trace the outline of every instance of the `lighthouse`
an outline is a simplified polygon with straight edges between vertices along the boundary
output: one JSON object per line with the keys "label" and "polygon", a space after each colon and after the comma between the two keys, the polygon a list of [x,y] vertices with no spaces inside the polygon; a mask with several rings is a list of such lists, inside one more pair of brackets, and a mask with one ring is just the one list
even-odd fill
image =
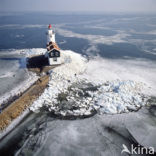
{"label": "lighthouse", "polygon": [[54,42],[55,44],[55,34],[53,30],[52,29],[51,23],[50,25],[49,23],[47,34],[47,44],[51,43],[49,42]]}
{"label": "lighthouse", "polygon": [[55,38],[55,34],[53,30],[52,29],[51,23],[50,25],[49,23],[48,29],[46,33],[47,37],[47,51],[45,55],[47,58],[48,56],[49,65],[57,65],[61,64],[61,58],[60,49],[56,43]]}

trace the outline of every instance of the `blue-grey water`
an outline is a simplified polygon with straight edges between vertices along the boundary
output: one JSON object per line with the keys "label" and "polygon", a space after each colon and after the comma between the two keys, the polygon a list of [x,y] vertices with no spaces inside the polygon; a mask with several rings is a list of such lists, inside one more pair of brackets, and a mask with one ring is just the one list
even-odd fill
{"label": "blue-grey water", "polygon": [[[45,34],[48,24],[51,23],[56,33],[56,40],[60,48],[66,50],[71,50],[84,55],[93,56],[97,55],[104,58],[115,59],[140,59],[149,60],[156,64],[156,15],[124,14],[71,14],[37,13],[13,13],[11,14],[0,14],[0,94],[3,94],[14,87],[19,82],[21,82],[27,78],[24,67],[22,65],[22,60],[24,56],[14,52],[18,49],[45,48],[46,44],[46,36]],[[50,116],[44,112],[39,114],[31,114],[5,138],[0,143],[0,153],[8,155],[30,155],[52,155],[65,156],[76,155],[119,156],[121,156],[122,144],[126,144],[129,148],[132,143],[136,145],[149,146],[151,141],[140,142],[141,138],[146,136],[151,133],[150,139],[155,136],[152,128],[156,126],[155,117],[155,108],[153,108],[154,113],[149,115],[150,110],[142,110],[137,114],[130,114],[132,121],[126,115],[104,116],[96,116],[88,119],[74,120],[60,120]],[[7,77],[7,73],[13,73],[12,77]],[[151,140],[153,145],[156,145],[155,141]],[[141,137],[136,137],[137,135]]]}
{"label": "blue-grey water", "polygon": [[[123,14],[115,15],[108,14],[98,15],[94,15],[68,14],[62,15],[49,13],[45,14],[41,13],[30,13],[24,14],[10,14],[7,16],[0,15],[0,50],[8,49],[37,48],[45,48],[46,42],[46,38],[45,34],[47,26],[50,22],[54,28],[56,32],[56,38],[57,42],[62,49],[70,49],[79,53],[85,53],[92,45],[96,46],[96,53],[104,57],[113,58],[111,57],[117,58],[126,57],[143,58],[147,58],[152,60],[156,60],[156,15],[140,15],[136,14],[132,15],[121,15]],[[71,37],[60,32],[57,28],[69,31],[69,34],[77,33]],[[117,34],[116,40],[108,43],[104,40],[107,40]],[[92,38],[100,38],[102,35],[103,39],[97,42],[92,42]],[[90,49],[89,52],[91,53],[95,53],[95,50]],[[90,37],[86,36],[88,35],[93,35]]]}

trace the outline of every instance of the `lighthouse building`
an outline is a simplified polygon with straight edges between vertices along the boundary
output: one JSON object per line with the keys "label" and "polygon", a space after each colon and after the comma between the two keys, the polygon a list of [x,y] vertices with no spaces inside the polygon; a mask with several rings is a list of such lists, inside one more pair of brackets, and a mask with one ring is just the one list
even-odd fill
{"label": "lighthouse building", "polygon": [[53,30],[52,29],[51,23],[50,25],[49,23],[47,34],[46,32],[47,38],[47,51],[45,55],[47,58],[48,56],[49,65],[56,65],[61,64],[61,58],[60,49],[56,43],[55,40],[55,34]]}

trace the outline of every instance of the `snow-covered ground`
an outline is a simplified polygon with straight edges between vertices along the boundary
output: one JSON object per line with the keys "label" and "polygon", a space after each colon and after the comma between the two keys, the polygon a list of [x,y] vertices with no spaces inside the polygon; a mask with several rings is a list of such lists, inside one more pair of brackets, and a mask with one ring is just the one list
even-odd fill
{"label": "snow-covered ground", "polygon": [[118,113],[122,113],[137,110],[141,107],[147,104],[147,101],[150,95],[154,95],[156,90],[155,89],[155,85],[156,83],[154,78],[156,75],[156,65],[152,62],[145,60],[113,60],[104,59],[97,57],[92,59],[88,61],[81,55],[71,51],[67,50],[68,51],[61,51],[62,57],[64,64],[58,67],[51,71],[49,85],[41,96],[33,104],[30,109],[33,111],[38,111],[41,107],[46,106],[48,110],[60,115],[67,116],[75,116],[90,115],[96,112],[113,114]]}

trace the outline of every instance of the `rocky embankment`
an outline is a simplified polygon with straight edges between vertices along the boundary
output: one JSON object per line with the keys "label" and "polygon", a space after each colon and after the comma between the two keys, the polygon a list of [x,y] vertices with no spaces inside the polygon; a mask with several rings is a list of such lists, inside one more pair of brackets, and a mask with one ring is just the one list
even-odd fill
{"label": "rocky embankment", "polygon": [[[47,66],[47,60],[45,60],[43,55],[39,55],[41,56],[37,56],[29,58],[28,61],[27,67],[29,71],[35,72],[39,77],[39,79],[25,91],[18,96],[10,98],[8,102],[7,103],[8,106],[5,108],[4,109],[0,115],[0,130],[4,130],[11,122],[19,116],[35,101],[43,92],[47,85],[49,81],[49,76],[47,72],[54,67],[52,65],[51,67]],[[41,62],[43,63],[40,63]],[[46,74],[43,74],[44,73]]]}

